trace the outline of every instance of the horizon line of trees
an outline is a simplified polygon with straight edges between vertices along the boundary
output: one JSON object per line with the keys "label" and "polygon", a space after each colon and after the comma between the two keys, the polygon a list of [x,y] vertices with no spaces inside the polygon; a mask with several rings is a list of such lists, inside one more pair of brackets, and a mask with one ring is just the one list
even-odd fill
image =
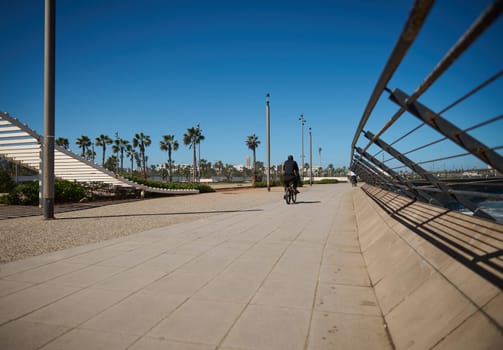
{"label": "horizon line of trees", "polygon": [[[135,134],[131,140],[120,138],[117,132],[114,139],[105,134],[101,134],[93,140],[88,135],[82,135],[76,139],[75,143],[80,150],[80,156],[86,160],[94,163],[96,159],[95,147],[99,147],[101,151],[101,165],[109,170],[120,173],[128,173],[146,178],[150,176],[157,176],[172,183],[174,177],[186,179],[195,182],[204,177],[224,177],[228,179],[235,177],[250,177],[253,183],[262,178],[266,170],[263,162],[257,161],[256,156],[256,151],[260,144],[260,140],[256,134],[247,136],[245,142],[246,147],[252,151],[253,160],[250,168],[237,169],[234,165],[225,164],[221,161],[210,162],[197,156],[197,152],[200,148],[200,144],[205,138],[199,126],[189,128],[183,135],[182,143],[192,151],[192,165],[175,164],[172,153],[179,149],[180,145],[174,134],[164,134],[159,142],[159,149],[167,153],[167,163],[149,166],[148,161],[147,148],[153,144],[150,136],[140,132]],[[347,171],[346,167],[336,168],[330,163],[325,169],[318,167],[313,167],[313,176],[344,176]],[[70,144],[68,138],[58,137],[55,141],[57,145],[69,150]],[[282,164],[271,166],[271,174],[278,178],[281,172]],[[309,170],[309,164],[305,163],[303,168],[306,175]],[[130,167],[124,168],[124,159],[130,162]],[[112,153],[107,159],[106,155],[110,145]]]}

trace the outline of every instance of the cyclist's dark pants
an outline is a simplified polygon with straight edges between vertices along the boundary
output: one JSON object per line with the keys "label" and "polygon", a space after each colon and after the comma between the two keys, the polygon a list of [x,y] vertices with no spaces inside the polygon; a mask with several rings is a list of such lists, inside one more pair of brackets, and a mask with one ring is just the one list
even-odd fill
{"label": "cyclist's dark pants", "polygon": [[285,189],[289,186],[290,182],[293,182],[294,188],[296,189],[298,185],[297,180],[298,182],[298,177],[294,175],[284,175],[284,185]]}

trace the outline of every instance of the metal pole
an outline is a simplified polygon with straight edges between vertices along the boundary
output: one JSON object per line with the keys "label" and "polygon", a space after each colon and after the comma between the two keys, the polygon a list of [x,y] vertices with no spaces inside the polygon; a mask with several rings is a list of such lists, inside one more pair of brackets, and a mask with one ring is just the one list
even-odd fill
{"label": "metal pole", "polygon": [[55,4],[56,0],[45,0],[45,28],[44,79],[44,127],[43,150],[42,160],[43,166],[43,184],[42,188],[43,192],[43,213],[44,219],[54,219],[54,141],[55,119],[55,51]]}
{"label": "metal pole", "polygon": [[301,121],[301,126],[302,134],[301,138],[302,142],[301,153],[301,174],[302,180],[303,182],[304,172],[304,128],[305,120],[303,114],[300,115],[302,116],[298,119]]}
{"label": "metal pole", "polygon": [[266,95],[266,137],[267,159],[267,171],[266,175],[267,183],[267,190],[270,191],[270,100],[269,102],[270,95],[268,92]]}
{"label": "metal pole", "polygon": [[310,185],[311,187],[313,183],[313,179],[312,162],[312,137],[311,126],[309,129],[310,148],[310,175],[309,180],[310,178]]}
{"label": "metal pole", "polygon": [[[199,139],[198,146],[198,159],[197,170],[198,182],[200,182],[201,176],[201,169],[200,152],[200,141]],[[198,133],[198,137],[200,136],[201,132],[200,128],[200,124],[198,122],[197,127]]]}

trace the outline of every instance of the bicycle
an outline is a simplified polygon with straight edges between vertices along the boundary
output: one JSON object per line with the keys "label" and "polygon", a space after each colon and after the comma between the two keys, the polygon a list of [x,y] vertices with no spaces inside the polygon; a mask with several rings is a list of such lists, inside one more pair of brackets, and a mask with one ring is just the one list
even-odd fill
{"label": "bicycle", "polygon": [[287,204],[294,203],[296,203],[296,199],[297,193],[294,186],[293,182],[294,181],[290,182],[289,186],[285,187],[285,191],[284,198]]}

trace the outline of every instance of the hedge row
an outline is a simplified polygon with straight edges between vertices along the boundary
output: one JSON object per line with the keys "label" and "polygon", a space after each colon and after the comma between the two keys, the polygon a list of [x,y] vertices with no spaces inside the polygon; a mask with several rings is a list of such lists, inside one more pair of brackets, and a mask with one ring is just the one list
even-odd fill
{"label": "hedge row", "polygon": [[[8,193],[6,200],[7,204],[28,205],[39,205],[39,184],[36,180],[32,182],[24,182],[16,184]],[[86,197],[87,191],[85,187],[78,183],[56,179],[55,182],[55,197],[54,199],[56,203],[77,202]]]}
{"label": "hedge row", "polygon": [[140,184],[156,188],[169,189],[198,189],[201,193],[216,192],[211,186],[205,184],[199,183],[194,183],[166,182],[150,180],[146,180],[142,178],[136,177],[126,177],[130,180]]}

